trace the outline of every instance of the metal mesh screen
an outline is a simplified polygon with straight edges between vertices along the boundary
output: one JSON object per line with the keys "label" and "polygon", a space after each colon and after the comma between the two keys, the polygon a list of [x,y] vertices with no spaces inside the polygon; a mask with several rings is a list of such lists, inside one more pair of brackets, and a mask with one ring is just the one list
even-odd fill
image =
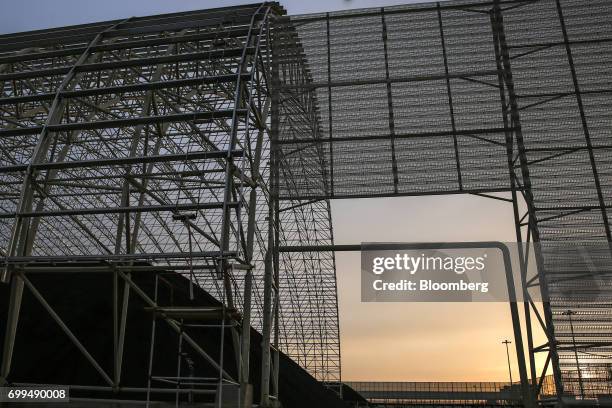
{"label": "metal mesh screen", "polygon": [[[581,241],[610,242],[608,211],[612,183],[610,158],[612,66],[612,4],[607,1],[584,2],[575,0],[454,1],[289,17],[286,25],[296,31],[312,78],[312,83],[282,83],[287,93],[315,93],[318,107],[319,138],[317,142],[293,133],[280,134],[279,146],[284,153],[320,147],[326,168],[322,173],[325,183],[313,183],[307,169],[296,168],[293,175],[299,182],[291,188],[281,179],[280,197],[306,199],[339,198],[496,191],[511,190],[511,173],[517,188],[530,203],[532,226],[542,246],[543,290],[550,292],[550,329],[558,346],[559,364],[567,393],[593,397],[605,393],[612,363],[612,290],[609,277],[610,253],[603,254],[597,273],[602,277],[595,283],[582,277],[591,266],[577,256],[558,257],[557,244]],[[599,301],[580,302],[595,290],[599,291]],[[575,311],[573,336],[566,311]],[[292,112],[285,112],[287,122],[293,120]]]}
{"label": "metal mesh screen", "polygon": [[[300,195],[310,198],[328,194],[332,197],[354,197],[401,194],[414,194],[505,189],[509,186],[501,112],[496,65],[492,42],[491,23],[488,15],[459,7],[459,3],[445,3],[439,8],[433,4],[292,17],[291,21],[299,34],[313,79],[312,84],[284,85],[299,91],[315,90],[319,107],[322,149],[326,156],[329,192],[323,192],[310,186],[303,188]],[[283,149],[293,149],[306,141],[280,137]]]}

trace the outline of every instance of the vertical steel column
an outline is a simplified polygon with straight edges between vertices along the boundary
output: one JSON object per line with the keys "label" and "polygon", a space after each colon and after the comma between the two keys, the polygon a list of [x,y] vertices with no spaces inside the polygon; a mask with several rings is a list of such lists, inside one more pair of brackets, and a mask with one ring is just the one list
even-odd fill
{"label": "vertical steel column", "polygon": [[[232,270],[230,262],[226,257],[229,251],[232,210],[229,204],[232,200],[234,192],[234,175],[235,167],[231,152],[238,143],[238,108],[250,109],[250,94],[245,96],[247,100],[245,103],[242,75],[248,68],[247,50],[254,42],[253,30],[264,4],[258,7],[251,18],[249,28],[244,43],[241,57],[238,66],[231,126],[228,153],[225,159],[225,181],[221,232],[220,253],[218,263],[218,272],[223,282],[223,310],[221,340],[220,371],[223,371],[223,352],[225,329],[225,308],[227,304],[231,309],[234,305],[230,274]],[[240,354],[245,344],[238,338],[238,334],[232,330],[232,337],[238,370],[241,374],[239,379],[241,388],[240,392],[242,397],[246,396],[247,381],[243,382],[242,370],[244,363]],[[219,391],[218,402],[222,404],[223,382],[223,375],[219,376]],[[239,217],[240,205],[236,209],[238,222],[241,222]],[[247,319],[249,326],[245,329],[250,331],[250,311]],[[249,127],[247,114],[245,121],[245,128]],[[250,334],[248,338],[249,343],[245,345],[250,347]],[[257,63],[255,54],[253,64]],[[254,80],[251,74],[250,81]]]}
{"label": "vertical steel column", "polygon": [[[502,66],[498,58],[497,62],[499,73],[499,81],[500,99],[502,107],[502,117],[505,129],[506,149],[509,174],[512,201],[514,222],[515,226],[515,234],[517,241],[517,247],[519,258],[519,264],[521,276],[521,283],[525,321],[527,336],[529,360],[529,365],[531,377],[531,383],[534,387],[537,380],[534,351],[533,344],[533,335],[531,325],[530,305],[528,300],[526,263],[525,254],[523,250],[523,243],[521,227],[521,219],[519,213],[516,176],[514,169],[514,141],[507,116],[508,106],[506,103],[506,97],[503,85],[504,83]],[[499,48],[496,44],[496,55]],[[537,393],[533,396],[537,398]]]}
{"label": "vertical steel column", "polygon": [[[268,205],[269,205],[268,218],[268,243],[265,257],[263,321],[262,328],[262,355],[261,394],[261,399],[260,403],[264,408],[270,405],[270,384],[271,362],[271,351],[270,347],[272,326],[273,274],[273,263],[274,257],[273,252],[275,247],[274,236],[274,216],[275,214],[272,193],[270,193]],[[271,168],[276,165],[274,157],[274,148],[272,148],[270,164]]]}
{"label": "vertical steel column", "polygon": [[450,80],[449,73],[448,61],[443,24],[441,8],[439,1],[437,4],[437,10],[441,42],[444,63],[446,83],[448,99],[451,124],[455,154],[459,190],[463,190],[463,186],[459,152],[456,130],[456,126],[453,102]]}
{"label": "vertical steel column", "polygon": [[[528,233],[526,242],[527,246],[524,252],[520,217],[519,212],[516,181],[516,176],[514,173],[510,175],[512,184],[511,188],[512,194],[513,213],[515,224],[515,232],[517,239],[517,248],[518,246],[522,290],[523,298],[523,305],[528,347],[529,363],[532,387],[536,390],[537,380],[537,374],[535,358],[533,335],[531,315],[530,295],[527,289],[528,287],[527,271],[529,248],[530,243],[529,238],[530,234]],[[510,148],[509,165],[513,164],[510,157],[513,157],[512,147]],[[537,391],[533,391],[537,399]],[[512,143],[512,139],[509,141]]]}
{"label": "vertical steel column", "polygon": [[387,31],[387,26],[385,16],[384,6],[381,10],[382,36],[383,46],[384,52],[385,72],[387,95],[389,124],[391,151],[392,167],[394,186],[394,193],[398,194],[398,171],[395,148],[395,124],[393,104],[392,89],[389,71],[388,51],[387,38],[388,40]]}
{"label": "vertical steel column", "polygon": [[[152,317],[152,321],[149,354],[147,383],[146,402],[145,408],[150,408],[151,387],[152,381],[152,372],[154,359],[155,349],[155,339],[156,329],[157,317],[156,313],[151,313]],[[156,274],[155,277],[154,292],[154,296],[153,300],[156,304],[158,302],[159,280],[159,274]]]}
{"label": "vertical steel column", "polygon": [[241,339],[241,348],[240,352],[241,360],[239,382],[240,380],[240,392],[241,408],[247,408],[247,404],[252,402],[249,400],[250,378],[250,341],[251,319],[251,305],[252,283],[252,270],[250,267],[246,272],[244,285],[243,308]]}
{"label": "vertical steel column", "polygon": [[[264,127],[258,132],[251,172],[253,181],[255,184],[251,189],[249,199],[249,208],[248,212],[246,250],[245,254],[246,270],[244,286],[242,327],[241,336],[241,354],[240,373],[241,395],[241,402],[245,407],[248,402],[247,392],[250,387],[250,345],[251,311],[253,270],[253,261],[258,193],[258,190],[266,181],[261,179],[259,170],[263,146]],[[273,104],[272,109],[278,109]],[[259,124],[263,126],[266,124]]]}
{"label": "vertical steel column", "polygon": [[[519,111],[514,86],[509,54],[503,24],[503,18],[500,6],[500,0],[495,0],[490,14],[498,72],[500,81],[499,85],[502,92],[504,110],[504,117],[510,110],[511,126],[516,137],[523,184],[523,192],[529,212],[529,221],[534,243],[539,243],[539,233],[537,227],[537,219],[534,206],[528,164],[520,121]],[[558,398],[560,400],[563,393],[563,387],[562,382],[551,311],[549,302],[545,301],[543,303],[546,326],[546,332],[549,344]],[[536,248],[535,252],[541,292],[544,300],[549,299],[547,286],[541,253]],[[509,102],[506,106],[503,88],[507,89]],[[509,163],[513,172],[514,164],[513,157]],[[524,286],[523,291],[527,290]]]}
{"label": "vertical steel column", "polygon": [[506,269],[506,276],[509,298],[509,303],[512,321],[514,339],[521,386],[522,402],[526,408],[535,408],[536,403],[531,392],[527,374],[524,350],[520,320],[517,304],[517,300],[515,290],[515,285],[509,259],[507,262],[509,266]]}
{"label": "vertical steel column", "polygon": [[[257,189],[265,186],[265,180],[261,178],[260,168],[263,146],[264,133],[266,129],[267,112],[271,104],[267,98],[262,111],[261,99],[258,98],[259,103],[255,109],[253,102],[253,90],[259,61],[262,33],[265,25],[268,50],[268,63],[274,48],[270,36],[270,27],[269,20],[270,8],[266,7],[257,36],[256,48],[253,58],[253,63],[249,77],[249,85],[247,103],[247,109],[251,108],[255,110],[255,122],[258,128],[254,156],[250,156],[251,166],[251,176],[252,182],[249,197],[244,261],[246,265],[236,264],[237,268],[245,270],[243,306],[243,314],[240,344],[235,346],[239,349],[239,359],[238,364],[240,388],[240,405],[246,408],[251,406],[252,402],[251,386],[249,381],[250,373],[250,346],[251,312],[254,244],[255,239],[257,204]],[[250,143],[247,117],[246,124],[247,128],[246,143]],[[261,4],[255,15],[259,14],[265,5]],[[266,67],[264,66],[264,79],[266,76]],[[253,22],[249,31],[253,29]],[[269,90],[272,94],[275,90]],[[240,218],[237,223],[241,224]],[[264,315],[264,326],[266,319]],[[263,342],[261,346],[265,349]],[[262,374],[262,384],[264,378]]]}
{"label": "vertical steel column", "polygon": [[[279,288],[280,284],[279,273],[279,253],[275,245],[273,253],[273,291],[274,295],[273,304],[273,324],[274,328],[273,349],[272,384],[273,395],[278,399],[279,387],[279,382],[280,356],[279,352],[280,324],[279,317],[281,304],[280,303],[280,292]],[[275,215],[274,220],[274,235],[275,233],[274,241],[277,246],[280,241],[280,226],[278,188],[278,164],[272,168],[272,187],[271,192],[274,197],[274,211]]]}
{"label": "vertical steel column", "polygon": [[[279,366],[279,334],[280,297],[279,264],[280,261],[277,247],[280,241],[280,227],[279,188],[280,148],[277,143],[280,125],[278,115],[276,115],[276,123],[274,126],[278,129],[274,132],[271,132],[270,143],[271,156],[270,177],[270,187],[271,207],[273,207],[274,216],[273,221],[274,242],[275,246],[272,252],[273,272],[273,318],[274,333],[273,342],[272,392],[273,396],[278,400]],[[277,72],[275,79],[278,82],[278,68],[276,68]]]}
{"label": "vertical steel column", "polygon": [[[276,290],[274,286],[275,274],[275,253],[275,218],[277,214],[275,203],[277,193],[273,175],[279,165],[277,154],[277,141],[279,130],[279,120],[280,86],[278,60],[273,54],[272,63],[271,81],[272,85],[271,101],[270,157],[269,161],[270,173],[269,177],[268,210],[267,250],[265,254],[264,277],[264,295],[262,331],[262,348],[260,406],[267,407],[271,405],[270,390],[271,370],[271,348],[272,326],[276,319],[273,318],[275,297],[272,293]],[[276,44],[272,44],[272,52],[275,53]],[[272,34],[276,36],[277,32]]]}
{"label": "vertical steel column", "polygon": [[[521,238],[520,224],[518,220],[516,186],[514,170],[513,149],[513,139],[507,114],[508,110],[504,88],[505,79],[503,67],[500,58],[499,36],[496,18],[492,13],[491,18],[492,24],[496,65],[498,72],[500,99],[502,110],[502,118],[505,130],[506,152],[508,165],[515,222],[517,241]],[[519,331],[514,332],[515,345],[519,370],[521,385],[523,389],[523,398],[524,403],[529,405],[534,404],[532,392],[528,389],[529,383],[527,378],[524,355],[524,348],[522,342],[522,335],[520,332],[520,322],[516,305],[517,299],[509,299],[511,310],[513,326],[516,326],[515,319],[519,319],[518,323]],[[524,296],[525,291],[522,276],[521,279]],[[522,255],[519,259],[522,269]],[[519,248],[520,254],[522,254],[522,248]],[[524,391],[527,386],[527,392]]]}
{"label": "vertical steel column", "polygon": [[[498,84],[500,95],[500,100],[502,111],[502,116],[505,132],[506,149],[510,183],[515,229],[515,234],[517,241],[517,250],[518,250],[524,313],[527,336],[529,364],[531,378],[532,392],[537,400],[537,376],[533,340],[533,336],[531,320],[531,314],[527,284],[526,255],[523,249],[523,242],[521,226],[522,221],[519,212],[519,207],[517,191],[518,187],[514,161],[514,140],[508,119],[508,105],[506,102],[506,94],[504,88],[504,82],[503,67],[500,57],[500,52],[497,35],[494,33],[495,43],[496,65],[498,72]],[[529,233],[527,243],[529,246]]]}

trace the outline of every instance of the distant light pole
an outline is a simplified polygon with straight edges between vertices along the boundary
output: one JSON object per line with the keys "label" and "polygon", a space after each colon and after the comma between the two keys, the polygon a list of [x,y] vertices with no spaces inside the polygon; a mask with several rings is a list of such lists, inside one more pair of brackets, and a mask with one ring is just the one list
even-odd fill
{"label": "distant light pole", "polygon": [[513,343],[512,342],[506,339],[503,342],[502,340],[502,344],[505,344],[507,355],[507,359],[509,372],[510,384],[510,389],[512,392],[512,382],[513,384],[512,376],[510,360],[509,355],[509,344]]}
{"label": "distant light pole", "polygon": [[572,316],[578,314],[574,311],[569,309],[561,314],[567,316],[568,316],[569,320],[572,338],[573,347],[574,351],[578,376],[581,398],[584,399],[584,388],[582,378],[577,351],[574,332]]}

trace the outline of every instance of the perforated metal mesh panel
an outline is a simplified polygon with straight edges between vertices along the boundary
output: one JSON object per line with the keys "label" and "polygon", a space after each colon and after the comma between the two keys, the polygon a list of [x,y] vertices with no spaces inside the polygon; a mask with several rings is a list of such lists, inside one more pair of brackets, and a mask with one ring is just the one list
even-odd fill
{"label": "perforated metal mesh panel", "polygon": [[[578,256],[558,256],[556,244],[581,241],[610,242],[608,215],[612,185],[612,159],[610,155],[612,128],[612,3],[605,1],[584,2],[575,0],[512,0],[504,1],[454,1],[289,17],[286,23],[299,36],[299,44],[286,43],[279,46],[303,48],[312,83],[283,82],[283,91],[297,95],[314,92],[317,102],[318,140],[290,132],[279,135],[279,148],[287,154],[324,155],[323,183],[313,183],[311,169],[296,167],[290,185],[281,179],[280,197],[310,199],[501,191],[511,189],[511,173],[515,179],[515,186],[530,203],[534,231],[542,245],[544,288],[550,295],[551,330],[558,345],[560,366],[568,394],[595,396],[606,392],[612,361],[612,287],[609,273],[612,263],[609,252],[600,256],[597,282],[583,277],[590,266]],[[575,338],[583,379],[581,392],[573,344]],[[564,311],[573,310],[574,338]],[[285,111],[283,120],[291,122],[298,113]],[[600,300],[591,301],[595,290]]]}
{"label": "perforated metal mesh panel", "polygon": [[[328,194],[332,197],[350,197],[505,189],[509,187],[497,71],[489,15],[459,7],[459,3],[443,2],[439,13],[435,4],[362,10],[324,15],[295,16],[290,19],[299,34],[313,79],[312,85],[289,85],[295,92],[316,91],[320,117],[320,136],[326,161],[329,191],[325,193],[311,186],[304,186],[301,193],[305,198]],[[281,135],[283,149],[292,149],[308,142],[286,138]],[[482,12],[487,6],[478,6]]]}

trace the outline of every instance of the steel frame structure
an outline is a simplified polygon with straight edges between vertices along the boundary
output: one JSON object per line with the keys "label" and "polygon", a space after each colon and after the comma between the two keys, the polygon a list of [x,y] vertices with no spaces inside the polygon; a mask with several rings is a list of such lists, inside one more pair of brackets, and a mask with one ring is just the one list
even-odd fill
{"label": "steel frame structure", "polygon": [[[263,331],[262,404],[272,403],[278,391],[278,350],[283,350],[322,381],[340,380],[340,356],[333,239],[329,199],[437,194],[473,194],[505,201],[513,205],[517,241],[537,243],[537,276],[527,276],[528,253],[522,254],[522,287],[530,300],[523,305],[528,354],[528,374],[535,397],[543,384],[535,363],[535,352],[548,353],[542,374],[552,367],[558,397],[596,398],[609,380],[604,372],[612,363],[612,288],[609,277],[610,256],[601,259],[598,303],[581,301],[595,284],[579,279],[589,267],[580,259],[555,257],[557,245],[580,241],[611,242],[607,197],[612,188],[609,134],[611,39],[612,6],[606,0],[456,0],[445,2],[288,17],[273,3],[108,22],[0,37],[0,128],[2,206],[0,236],[4,259],[2,280],[11,284],[10,309],[0,377],[8,379],[23,287],[37,293],[26,274],[45,269],[49,273],[77,261],[108,270],[126,290],[112,294],[115,320],[115,369],[111,376],[98,369],[111,388],[120,385],[125,296],[142,295],[130,279],[130,271],[148,261],[152,268],[180,271],[224,302],[219,317],[224,324],[227,310],[238,309],[240,329],[227,329],[241,354],[236,357],[242,378],[226,379],[247,386],[249,324]],[[549,340],[543,345],[533,344],[533,316]],[[547,300],[540,311],[528,293],[539,289]],[[218,366],[222,383],[223,365],[202,350],[201,357]],[[48,307],[49,314],[62,326],[62,320]],[[574,292],[578,297],[567,296],[567,281]]]}
{"label": "steel frame structure", "polygon": [[[6,333],[2,352],[1,381],[9,381],[22,296],[25,288],[33,294],[102,377],[109,391],[130,389],[122,380],[127,307],[131,296],[141,297],[162,324],[169,324],[183,342],[196,350],[199,358],[218,370],[218,377],[201,386],[208,392],[221,393],[225,384],[240,384],[244,404],[248,406],[250,326],[263,332],[261,405],[273,404],[278,394],[278,351],[284,351],[322,381],[340,381],[338,327],[333,254],[283,257],[280,269],[276,240],[298,240],[304,234],[318,242],[332,242],[328,203],[281,209],[274,197],[272,140],[278,126],[270,115],[276,95],[271,86],[278,75],[273,64],[274,19],[285,12],[277,3],[263,4],[136,18],[0,37],[0,112],[2,211],[0,215],[0,249],[2,256],[2,281],[11,285]],[[113,373],[106,372],[27,277],[32,273],[66,272],[106,271],[114,278],[114,290],[108,294],[113,306]],[[159,304],[131,279],[131,273],[142,270],[180,272],[223,302],[220,310],[178,310]],[[236,357],[230,363],[200,347],[182,323],[185,315],[213,320],[220,329],[221,345],[225,335],[232,337]],[[179,390],[180,374],[152,372],[150,361],[147,400],[161,390],[150,379],[174,379]],[[236,378],[228,373],[227,365],[235,365]]]}
{"label": "steel frame structure", "polygon": [[[299,197],[305,200],[440,194],[473,194],[509,202],[513,209],[517,241],[527,244],[520,254],[522,282],[526,300],[523,305],[528,354],[528,373],[520,373],[523,384],[531,377],[532,397],[539,395],[547,371],[551,365],[559,400],[596,398],[609,392],[612,341],[610,251],[605,251],[593,266],[579,256],[558,253],[560,247],[585,243],[610,244],[607,194],[612,182],[609,176],[610,92],[610,48],[612,7],[606,0],[586,3],[573,0],[461,0],[455,1],[286,17],[300,38],[314,82],[304,84],[286,83],[281,86],[293,92],[314,92],[319,102],[321,127],[319,140],[327,167],[325,184],[314,184],[302,173]],[[280,134],[279,147],[288,154],[310,148],[313,141]],[[529,250],[536,251],[537,275],[528,277]],[[543,329],[548,341],[542,345],[534,345],[533,330]],[[540,374],[536,365],[535,353],[544,352],[548,356]],[[297,195],[280,185],[280,197]],[[546,298],[541,311],[533,298]],[[543,296],[531,296],[535,289]]]}

